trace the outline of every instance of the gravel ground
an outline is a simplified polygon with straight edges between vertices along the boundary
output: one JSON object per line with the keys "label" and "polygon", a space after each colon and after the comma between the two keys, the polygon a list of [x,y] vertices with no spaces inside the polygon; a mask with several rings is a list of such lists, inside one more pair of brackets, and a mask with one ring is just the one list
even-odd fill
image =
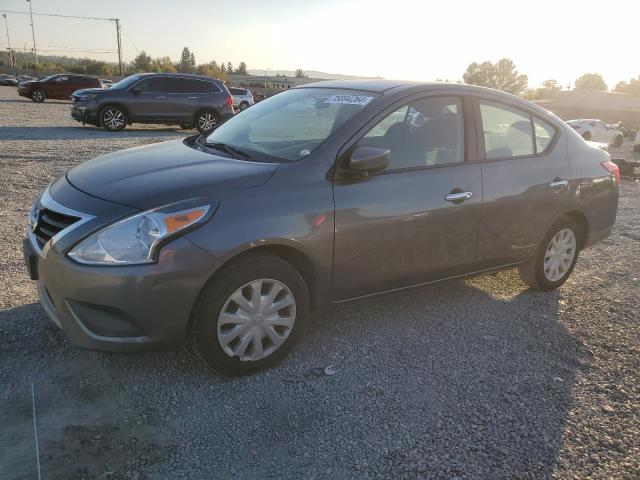
{"label": "gravel ground", "polygon": [[[22,264],[20,243],[25,231],[27,210],[38,190],[72,166],[101,153],[185,135],[175,128],[133,128],[114,135],[70,121],[66,102],[36,104],[20,99],[10,87],[0,87],[0,426],[0,479],[32,479],[37,477],[31,391],[34,385],[42,478],[52,479],[346,479],[350,478],[429,479],[640,478],[640,221],[640,190],[638,182],[622,181],[618,220],[612,237],[583,253],[571,279],[556,293],[537,293],[526,290],[514,270],[342,305],[314,319],[299,347],[279,367],[246,378],[230,379],[211,374],[185,351],[129,355],[90,352],[69,345],[62,333],[46,318]],[[632,158],[628,144],[615,153]]]}

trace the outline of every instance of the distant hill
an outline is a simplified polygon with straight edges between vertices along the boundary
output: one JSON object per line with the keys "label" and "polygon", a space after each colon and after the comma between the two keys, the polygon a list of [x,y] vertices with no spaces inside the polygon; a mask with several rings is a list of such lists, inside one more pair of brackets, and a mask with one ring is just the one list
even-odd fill
{"label": "distant hill", "polygon": [[[309,78],[317,79],[336,80],[357,80],[377,78],[379,79],[383,77],[369,77],[340,74],[336,74],[318,71],[308,70],[310,71],[305,70],[305,74],[307,74]],[[295,70],[283,70],[271,69],[267,72],[267,76],[285,75],[289,77],[295,77]],[[265,72],[264,70],[257,70],[249,69],[248,71],[249,75],[264,76]]]}

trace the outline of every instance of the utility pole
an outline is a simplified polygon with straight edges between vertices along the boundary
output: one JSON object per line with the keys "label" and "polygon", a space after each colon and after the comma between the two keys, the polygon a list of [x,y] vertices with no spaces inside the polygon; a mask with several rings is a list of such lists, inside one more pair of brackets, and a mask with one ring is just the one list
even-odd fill
{"label": "utility pole", "polygon": [[34,27],[32,9],[31,0],[26,0],[29,4],[30,14],[31,24],[33,43],[33,48],[35,60],[35,63],[37,66],[38,62],[37,51],[35,37]]}
{"label": "utility pole", "polygon": [[2,15],[5,21],[6,30],[6,34],[8,43],[9,58],[10,62],[10,67],[15,68],[14,56],[13,56],[11,48],[9,31],[8,26],[7,15],[6,13]]}
{"label": "utility pole", "polygon": [[122,57],[121,36],[121,32],[120,21],[117,17],[116,19],[114,19],[116,27],[117,39],[118,55],[118,59],[120,76],[123,77],[124,75]]}

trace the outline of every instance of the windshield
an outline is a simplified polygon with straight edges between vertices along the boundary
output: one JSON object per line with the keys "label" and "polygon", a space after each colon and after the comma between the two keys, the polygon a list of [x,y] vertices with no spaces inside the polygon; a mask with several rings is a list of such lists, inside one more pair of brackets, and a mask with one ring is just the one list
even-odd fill
{"label": "windshield", "polygon": [[142,77],[139,75],[131,75],[113,84],[110,88],[111,89],[122,89],[127,88],[134,83],[140,79]]}
{"label": "windshield", "polygon": [[279,160],[294,161],[309,155],[336,129],[376,97],[373,93],[348,90],[315,88],[300,88],[286,91],[269,98],[238,114],[221,125],[208,136],[206,142],[210,144],[223,144],[243,150],[252,158],[258,160],[262,157],[274,157]]}

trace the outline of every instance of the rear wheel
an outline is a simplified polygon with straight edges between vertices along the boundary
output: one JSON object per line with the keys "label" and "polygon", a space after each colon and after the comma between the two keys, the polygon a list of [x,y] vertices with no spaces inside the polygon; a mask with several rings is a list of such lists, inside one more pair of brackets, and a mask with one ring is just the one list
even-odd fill
{"label": "rear wheel", "polygon": [[32,100],[37,103],[41,103],[45,101],[46,97],[46,96],[45,92],[41,89],[37,89],[32,92],[31,97]]}
{"label": "rear wheel", "polygon": [[246,374],[269,367],[285,356],[297,341],[305,324],[309,308],[309,296],[306,284],[300,274],[292,265],[280,258],[269,254],[260,253],[250,255],[231,264],[217,275],[217,279],[209,283],[203,290],[195,308],[193,324],[191,328],[191,342],[201,359],[210,367],[225,374],[234,375]]}
{"label": "rear wheel", "polygon": [[590,132],[587,131],[582,134],[583,139],[587,141],[590,141],[592,137]]}
{"label": "rear wheel", "polygon": [[127,119],[125,113],[121,107],[116,106],[112,105],[108,105],[103,108],[100,113],[100,124],[106,129],[110,131],[117,131],[121,130],[125,128]]}
{"label": "rear wheel", "polygon": [[216,112],[211,110],[206,110],[197,114],[196,119],[196,126],[198,130],[202,133],[208,132],[216,127],[218,123],[218,116]]}
{"label": "rear wheel", "polygon": [[249,106],[248,102],[244,101],[240,103],[239,108],[241,111],[247,109]]}
{"label": "rear wheel", "polygon": [[527,262],[519,266],[519,273],[522,280],[532,289],[542,291],[549,291],[560,287],[570,276],[577,262],[580,242],[580,229],[575,221],[568,217],[564,217],[552,226],[538,247],[534,256]]}

